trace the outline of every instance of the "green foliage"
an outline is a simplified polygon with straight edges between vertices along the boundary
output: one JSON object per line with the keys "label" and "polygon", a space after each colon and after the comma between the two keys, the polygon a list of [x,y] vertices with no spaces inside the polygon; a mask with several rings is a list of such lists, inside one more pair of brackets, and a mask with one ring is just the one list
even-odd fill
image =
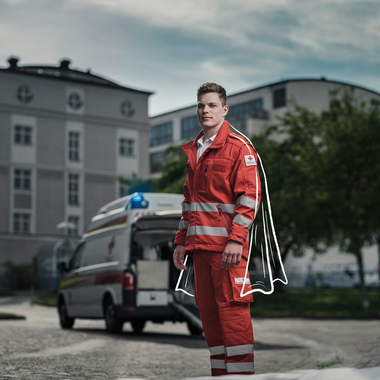
{"label": "green foliage", "polygon": [[380,318],[380,299],[376,290],[369,291],[368,294],[371,304],[370,308],[366,309],[361,309],[361,292],[357,289],[321,289],[315,290],[291,289],[283,293],[275,292],[269,296],[257,293],[253,294],[254,302],[251,307],[251,313],[253,318],[262,317],[285,317],[328,318]]}
{"label": "green foliage", "polygon": [[183,186],[186,179],[186,171],[187,157],[186,155],[180,146],[171,146],[166,149],[164,154],[165,158],[165,162],[163,166],[162,175],[156,182],[157,189],[161,192],[183,194]]}
{"label": "green foliage", "polygon": [[119,182],[127,185],[128,189],[128,193],[124,195],[132,194],[136,192],[152,192],[156,191],[156,189],[155,180],[150,178],[148,179],[144,179],[137,176],[136,173],[132,173],[132,178],[125,179],[127,178],[121,177],[123,176],[118,177]]}
{"label": "green foliage", "polygon": [[29,264],[15,264],[10,261],[6,261],[0,265],[5,269],[5,276],[9,279],[12,290],[25,290],[29,289],[33,285],[33,281],[32,266]]}

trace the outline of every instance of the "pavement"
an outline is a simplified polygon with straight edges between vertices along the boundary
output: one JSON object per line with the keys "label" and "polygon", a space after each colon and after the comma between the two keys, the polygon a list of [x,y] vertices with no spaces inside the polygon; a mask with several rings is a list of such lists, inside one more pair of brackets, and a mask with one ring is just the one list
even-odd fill
{"label": "pavement", "polygon": [[[190,379],[210,379],[209,353],[203,337],[190,336],[186,324],[168,322],[161,325],[148,323],[142,335],[133,334],[131,326],[126,323],[122,334],[107,334],[104,329],[104,321],[88,320],[76,320],[73,330],[63,330],[59,327],[56,309],[31,304],[29,298],[0,298],[0,311],[26,316],[25,320],[0,320],[0,379],[26,379],[30,380],[59,379],[81,380],[86,379],[163,379],[167,380]],[[295,319],[271,319],[253,318],[255,342],[255,360],[256,376],[227,376],[228,380],[239,379],[272,380],[380,380],[380,320],[317,320]]]}

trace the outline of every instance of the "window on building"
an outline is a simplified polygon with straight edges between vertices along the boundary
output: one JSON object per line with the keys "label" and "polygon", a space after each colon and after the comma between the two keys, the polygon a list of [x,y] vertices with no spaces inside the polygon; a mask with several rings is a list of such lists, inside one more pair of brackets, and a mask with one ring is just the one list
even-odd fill
{"label": "window on building", "polygon": [[162,151],[160,152],[158,152],[150,154],[150,172],[152,173],[156,173],[161,171],[163,165],[164,159],[164,155]]}
{"label": "window on building", "polygon": [[126,138],[120,138],[119,141],[119,154],[122,156],[134,156],[135,152],[134,151],[134,140]]}
{"label": "window on building", "polygon": [[196,116],[190,116],[192,117],[187,117],[182,119],[181,122],[181,133],[182,139],[189,138],[193,138],[200,132],[202,128],[200,124],[199,125],[198,117]]}
{"label": "window on building", "polygon": [[172,141],[172,122],[168,122],[163,124],[157,125],[152,127],[150,131],[150,146],[155,146],[167,143]]}
{"label": "window on building", "polygon": [[14,169],[14,189],[21,190],[31,190],[31,170],[19,169]]}
{"label": "window on building", "polygon": [[286,106],[286,89],[285,87],[273,91],[273,108],[277,108],[281,107]]}
{"label": "window on building", "polygon": [[242,131],[246,131],[247,119],[251,118],[260,119],[267,119],[267,112],[263,108],[263,101],[261,97],[252,101],[247,102],[235,105],[229,107],[229,110],[226,118],[234,127]]}
{"label": "window on building", "polygon": [[79,205],[79,174],[76,174],[70,173],[68,177],[68,201],[69,205]]}
{"label": "window on building", "polygon": [[69,226],[67,232],[68,236],[77,236],[79,235],[78,231],[79,227],[79,216],[75,216],[72,215],[68,216],[68,218]]}
{"label": "window on building", "polygon": [[31,126],[17,125],[15,126],[14,135],[14,140],[15,144],[26,145],[32,145],[32,128]]}
{"label": "window on building", "polygon": [[30,233],[31,229],[31,215],[27,213],[14,213],[13,216],[13,232],[16,233]]}
{"label": "window on building", "polygon": [[68,144],[69,148],[68,152],[69,160],[72,161],[76,161],[76,162],[80,161],[80,132],[74,131],[70,131],[69,134],[69,142]]}

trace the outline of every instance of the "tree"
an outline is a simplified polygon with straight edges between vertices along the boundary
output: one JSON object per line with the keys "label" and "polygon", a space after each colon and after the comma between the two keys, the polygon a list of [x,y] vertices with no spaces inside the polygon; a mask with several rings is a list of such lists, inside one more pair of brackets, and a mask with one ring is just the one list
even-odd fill
{"label": "tree", "polygon": [[320,117],[323,128],[321,132],[321,146],[323,154],[323,173],[325,180],[324,185],[328,195],[328,205],[330,209],[329,228],[334,231],[335,240],[342,251],[355,255],[358,264],[361,283],[362,301],[363,307],[368,307],[369,303],[365,287],[362,251],[365,246],[372,245],[379,239],[380,209],[379,197],[380,191],[380,110],[378,101],[364,102],[355,97],[354,90],[345,88],[332,91],[329,108],[321,113]]}
{"label": "tree", "polygon": [[280,141],[277,147],[270,143],[256,144],[267,168],[273,209],[282,254],[286,256],[286,250],[292,249],[296,254],[301,254],[304,247],[311,247],[320,252],[333,243],[337,245],[344,252],[354,254],[357,260],[360,275],[363,307],[368,307],[369,303],[365,288],[362,254],[363,247],[379,242],[380,206],[379,202],[380,182],[380,120],[379,103],[375,101],[367,103],[355,98],[353,89],[342,88],[331,92],[329,105],[327,109],[317,114],[295,104],[280,120],[280,124],[269,129],[267,135]]}

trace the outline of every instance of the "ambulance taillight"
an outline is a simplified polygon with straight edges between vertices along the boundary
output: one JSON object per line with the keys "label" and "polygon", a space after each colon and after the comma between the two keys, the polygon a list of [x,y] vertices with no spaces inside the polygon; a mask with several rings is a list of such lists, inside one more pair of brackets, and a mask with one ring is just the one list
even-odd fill
{"label": "ambulance taillight", "polygon": [[123,273],[123,282],[122,280],[123,286],[123,290],[128,291],[133,291],[135,288],[135,280],[133,274],[130,272],[127,272]]}

